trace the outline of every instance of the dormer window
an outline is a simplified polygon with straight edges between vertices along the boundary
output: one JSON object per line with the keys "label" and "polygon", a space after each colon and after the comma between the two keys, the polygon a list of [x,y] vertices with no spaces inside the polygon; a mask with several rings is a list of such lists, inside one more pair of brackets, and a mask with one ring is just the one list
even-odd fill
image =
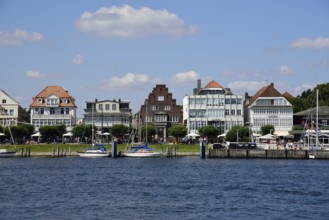
{"label": "dormer window", "polygon": [[64,104],[68,104],[68,102],[67,98],[64,98],[63,101]]}
{"label": "dormer window", "polygon": [[38,100],[38,104],[42,104],[42,99],[40,97]]}
{"label": "dormer window", "polygon": [[164,96],[158,96],[158,101],[164,101]]}

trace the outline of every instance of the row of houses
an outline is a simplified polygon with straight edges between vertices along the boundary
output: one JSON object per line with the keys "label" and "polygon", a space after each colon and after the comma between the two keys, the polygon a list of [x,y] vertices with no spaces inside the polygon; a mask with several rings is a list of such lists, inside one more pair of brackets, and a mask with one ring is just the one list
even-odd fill
{"label": "row of houses", "polygon": [[[236,125],[249,125],[254,133],[260,133],[260,128],[264,125],[273,125],[275,128],[275,134],[279,136],[287,136],[292,128],[294,121],[293,106],[289,103],[288,98],[289,94],[285,93],[284,95],[277,91],[272,83],[261,88],[251,97],[246,92],[244,96],[233,94],[229,88],[225,88],[214,80],[211,81],[203,87],[201,85],[201,80],[197,80],[197,87],[193,89],[193,93],[184,97],[182,105],[178,105],[166,85],[162,84],[157,84],[149,94],[140,108],[138,113],[133,114],[130,105],[130,101],[116,100],[93,100],[85,102],[83,119],[83,123],[96,125],[101,133],[111,133],[111,127],[115,124],[122,124],[131,127],[146,123],[155,125],[157,133],[155,138],[167,138],[169,135],[169,128],[176,124],[184,124],[187,128],[189,133],[198,133],[198,129],[205,126],[212,125],[220,129],[220,133],[224,133],[232,127]],[[47,86],[38,94],[32,98],[32,103],[29,107],[30,111],[30,123],[34,125],[37,131],[40,127],[47,125],[52,125],[65,124],[69,132],[78,122],[77,117],[77,107],[75,103],[75,99],[65,90],[60,86]],[[23,109],[17,102],[4,91],[0,89],[0,126],[16,125],[23,120]],[[305,123],[304,117],[306,113],[301,112],[295,115],[298,119],[299,123]],[[329,120],[329,116],[321,118],[321,124],[327,124]]]}

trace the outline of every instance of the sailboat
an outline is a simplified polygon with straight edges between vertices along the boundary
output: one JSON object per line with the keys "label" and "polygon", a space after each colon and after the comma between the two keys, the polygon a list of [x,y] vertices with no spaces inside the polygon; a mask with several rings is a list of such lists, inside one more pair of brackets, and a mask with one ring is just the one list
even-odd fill
{"label": "sailboat", "polygon": [[6,149],[0,149],[0,158],[8,158],[13,157],[15,156],[17,147],[16,146],[12,133],[10,127],[8,127],[10,133],[11,139],[14,145],[15,149],[16,150],[10,151],[9,151]]}
{"label": "sailboat", "polygon": [[81,157],[108,157],[109,155],[109,154],[105,147],[105,144],[95,144],[94,141],[94,117],[93,119],[94,111],[94,107],[92,107],[92,146],[87,148],[85,151],[78,151],[77,154]]}
{"label": "sailboat", "polygon": [[[133,143],[134,137],[136,135],[131,135],[132,139],[131,145],[127,144],[126,149],[123,153],[123,156],[127,157],[144,158],[158,158],[162,156],[162,152],[155,151],[153,148],[148,147],[147,140],[148,140],[147,135],[148,135],[147,124],[147,103],[146,105],[146,125],[145,140],[145,144],[143,145],[141,145],[139,141],[137,145],[134,145],[134,141]],[[139,123],[138,121],[138,129],[140,133],[140,128]],[[132,131],[132,134],[134,134],[134,131]]]}
{"label": "sailboat", "polygon": [[[317,88],[316,95],[316,118],[315,136],[315,147],[312,142],[312,150],[317,150],[319,145],[319,134],[318,117],[319,106],[318,102],[319,96],[319,92]],[[310,149],[310,140],[312,136],[314,136],[310,130],[307,135],[308,139],[308,146]],[[315,159],[316,155],[315,156],[315,152],[311,153],[308,156],[309,159]],[[304,143],[305,145],[305,142]]]}

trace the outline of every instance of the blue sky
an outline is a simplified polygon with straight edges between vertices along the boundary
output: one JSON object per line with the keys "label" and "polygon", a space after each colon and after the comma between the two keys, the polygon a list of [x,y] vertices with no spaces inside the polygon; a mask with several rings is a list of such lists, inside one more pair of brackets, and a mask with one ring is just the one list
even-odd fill
{"label": "blue sky", "polygon": [[132,111],[136,112],[156,84],[166,84],[178,104],[182,103],[183,97],[195,88],[197,79],[201,79],[204,87],[212,78],[225,87],[231,88],[234,94],[242,95],[246,92],[252,95],[260,88],[268,83],[272,82],[281,94],[287,91],[295,95],[318,84],[329,82],[329,1],[312,0],[266,1],[223,0],[137,1],[123,1],[31,0],[27,1],[11,0],[0,0],[0,87],[18,101],[26,109],[32,102],[32,98],[48,85],[58,85],[64,87],[75,98],[78,109],[78,116],[82,117],[85,101],[123,98],[132,102]]}

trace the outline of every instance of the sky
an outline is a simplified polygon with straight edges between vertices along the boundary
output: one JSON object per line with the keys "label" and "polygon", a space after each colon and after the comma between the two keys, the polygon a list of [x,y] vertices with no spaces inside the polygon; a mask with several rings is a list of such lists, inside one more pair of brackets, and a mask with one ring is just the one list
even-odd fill
{"label": "sky", "polygon": [[329,0],[290,0],[286,1],[268,0],[183,0],[175,1],[161,0],[117,1],[103,0],[31,0],[27,1],[13,0],[0,0],[0,88],[9,94],[24,108],[28,109],[34,97],[47,86],[52,85],[63,86],[76,101],[78,117],[82,117],[86,101],[120,99],[131,102],[132,113],[136,113],[156,84],[165,84],[180,105],[185,95],[191,95],[200,78],[202,87],[212,80],[231,90],[236,95],[253,94],[262,87],[272,82],[280,93],[288,92],[295,96],[308,89],[329,81]]}

